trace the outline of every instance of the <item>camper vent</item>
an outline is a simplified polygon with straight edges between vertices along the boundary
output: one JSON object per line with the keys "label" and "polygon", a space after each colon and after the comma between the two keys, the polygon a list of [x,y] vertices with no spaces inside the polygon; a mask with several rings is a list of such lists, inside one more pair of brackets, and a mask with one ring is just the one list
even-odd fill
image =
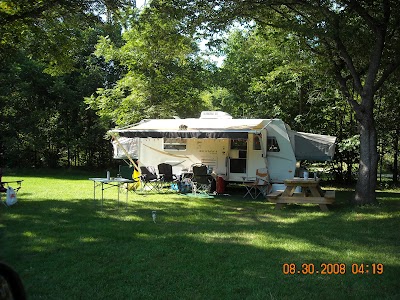
{"label": "camper vent", "polygon": [[201,114],[200,119],[232,119],[232,116],[225,112],[219,111],[202,111]]}

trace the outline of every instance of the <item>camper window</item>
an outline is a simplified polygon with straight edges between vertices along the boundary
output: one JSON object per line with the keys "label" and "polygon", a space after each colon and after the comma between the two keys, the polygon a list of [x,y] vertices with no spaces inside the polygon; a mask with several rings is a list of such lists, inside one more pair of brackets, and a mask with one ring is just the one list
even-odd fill
{"label": "camper window", "polygon": [[182,151],[186,150],[186,145],[187,141],[186,139],[176,138],[164,138],[164,150],[175,150]]}
{"label": "camper window", "polygon": [[231,142],[231,149],[234,150],[247,150],[247,140],[241,139],[232,139]]}
{"label": "camper window", "polygon": [[270,152],[280,152],[279,144],[278,143],[276,137],[272,136],[268,136],[267,139],[267,151]]}
{"label": "camper window", "polygon": [[253,150],[261,150],[261,144],[260,140],[262,138],[258,135],[254,135],[253,142]]}

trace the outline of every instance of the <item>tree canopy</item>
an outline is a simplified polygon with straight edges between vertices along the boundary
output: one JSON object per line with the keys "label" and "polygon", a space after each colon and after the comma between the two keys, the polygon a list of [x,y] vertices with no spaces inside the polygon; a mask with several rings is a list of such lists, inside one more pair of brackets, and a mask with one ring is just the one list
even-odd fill
{"label": "tree canopy", "polygon": [[131,20],[130,26],[123,34],[124,44],[120,47],[116,46],[108,37],[103,37],[99,42],[95,53],[98,57],[103,57],[108,64],[117,64],[123,67],[124,75],[111,87],[106,89],[100,88],[97,93],[87,100],[91,107],[99,111],[100,115],[113,121],[119,125],[125,125],[136,122],[144,118],[167,117],[172,115],[191,116],[205,108],[205,104],[200,100],[200,93],[205,87],[205,80],[207,71],[201,58],[197,55],[198,47],[192,37],[182,34],[178,29],[178,20],[163,17],[156,9],[148,9],[140,15],[137,20]]}

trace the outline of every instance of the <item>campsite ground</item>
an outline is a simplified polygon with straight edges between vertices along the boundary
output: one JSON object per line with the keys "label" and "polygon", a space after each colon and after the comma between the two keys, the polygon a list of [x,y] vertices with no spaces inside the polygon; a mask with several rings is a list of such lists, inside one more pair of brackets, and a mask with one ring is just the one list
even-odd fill
{"label": "campsite ground", "polygon": [[[119,209],[116,204],[116,189],[105,190],[106,201],[103,209],[93,199],[93,183],[87,179],[103,174],[69,171],[39,171],[14,174],[8,172],[5,180],[24,179],[17,205],[7,208],[0,205],[0,259],[12,265],[21,276],[30,299],[239,299],[308,299],[312,298],[341,299],[400,299],[400,232],[400,190],[387,190],[378,192],[380,206],[352,207],[347,204],[352,191],[338,191],[336,203],[329,212],[322,212],[314,205],[292,205],[275,212],[273,204],[260,199],[256,201],[242,198],[240,191],[232,189],[229,196],[220,196],[212,199],[190,198],[173,193],[153,194],[130,194],[128,206],[123,200]],[[379,272],[372,264],[383,264],[383,274]],[[152,210],[157,212],[156,223],[152,218]],[[314,274],[302,274],[302,263],[304,272],[314,270]],[[288,267],[289,274],[284,274],[284,265]],[[325,266],[329,274],[321,274]],[[359,274],[352,274],[356,265]],[[293,269],[294,263],[299,269]],[[364,263],[363,275],[361,268]]]}

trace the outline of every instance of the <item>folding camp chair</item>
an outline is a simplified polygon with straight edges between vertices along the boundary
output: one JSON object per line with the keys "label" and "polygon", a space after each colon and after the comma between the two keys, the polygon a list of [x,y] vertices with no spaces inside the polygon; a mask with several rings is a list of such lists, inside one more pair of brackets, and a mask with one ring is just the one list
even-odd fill
{"label": "folding camp chair", "polygon": [[[23,180],[7,181],[2,181],[2,170],[0,167],[0,202],[1,202],[6,206],[10,206],[16,203],[17,202],[16,193],[20,190],[21,186]],[[6,197],[6,200],[2,202],[2,193],[5,193]],[[13,186],[12,188],[10,184],[14,184],[14,188]],[[17,187],[15,187],[16,183]]]}
{"label": "folding camp chair", "polygon": [[154,190],[158,191],[160,190],[162,185],[161,182],[160,178],[157,174],[155,167],[151,166],[142,166],[140,167],[141,171],[141,176],[142,182],[143,184],[142,189],[146,190],[146,186],[150,190]]}
{"label": "folding camp chair", "polygon": [[252,199],[256,199],[260,194],[266,195],[271,189],[271,185],[270,180],[269,173],[267,168],[261,168],[256,170],[256,178],[254,182],[249,183],[245,184],[246,190],[246,194],[243,196],[251,195]]}
{"label": "folding camp chair", "polygon": [[192,166],[193,174],[193,190],[200,192],[207,193],[210,191],[211,186],[211,182],[212,180],[210,175],[208,175],[208,169],[206,165],[198,164],[199,165],[194,165]]}
{"label": "folding camp chair", "polygon": [[126,179],[134,180],[134,182],[132,183],[127,184],[127,189],[135,192],[140,189],[141,185],[141,177],[140,172],[136,171],[134,166],[123,165],[119,165],[119,176]]}
{"label": "folding camp chair", "polygon": [[177,181],[177,179],[176,175],[173,174],[172,169],[172,165],[166,163],[162,163],[158,165],[158,168],[160,179],[162,183],[171,183]]}

